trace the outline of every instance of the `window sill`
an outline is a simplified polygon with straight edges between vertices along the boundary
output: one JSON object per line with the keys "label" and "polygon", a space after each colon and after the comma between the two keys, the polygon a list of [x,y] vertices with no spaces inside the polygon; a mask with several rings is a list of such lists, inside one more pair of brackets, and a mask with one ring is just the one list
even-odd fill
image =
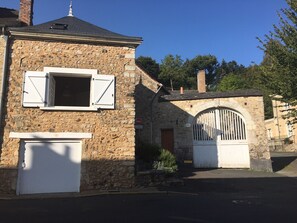
{"label": "window sill", "polygon": [[41,110],[45,110],[58,111],[60,110],[65,111],[96,111],[99,109],[92,107],[84,107],[68,106],[53,106],[49,107],[40,107]]}

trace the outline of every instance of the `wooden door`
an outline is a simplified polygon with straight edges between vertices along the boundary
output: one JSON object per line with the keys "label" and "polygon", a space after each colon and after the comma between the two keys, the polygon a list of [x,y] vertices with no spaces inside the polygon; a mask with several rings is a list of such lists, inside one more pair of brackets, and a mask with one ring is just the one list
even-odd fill
{"label": "wooden door", "polygon": [[162,148],[163,148],[170,151],[172,153],[174,153],[174,133],[173,129],[162,129],[161,132],[161,142]]}

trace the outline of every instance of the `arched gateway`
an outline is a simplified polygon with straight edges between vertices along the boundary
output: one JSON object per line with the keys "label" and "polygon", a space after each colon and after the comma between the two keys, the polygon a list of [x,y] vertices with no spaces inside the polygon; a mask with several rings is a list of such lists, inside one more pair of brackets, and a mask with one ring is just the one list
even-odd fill
{"label": "arched gateway", "polygon": [[213,108],[202,111],[195,118],[193,124],[193,156],[194,166],[198,168],[250,168],[250,160],[247,136],[246,124],[243,116],[239,113],[231,109],[219,107],[221,108]]}

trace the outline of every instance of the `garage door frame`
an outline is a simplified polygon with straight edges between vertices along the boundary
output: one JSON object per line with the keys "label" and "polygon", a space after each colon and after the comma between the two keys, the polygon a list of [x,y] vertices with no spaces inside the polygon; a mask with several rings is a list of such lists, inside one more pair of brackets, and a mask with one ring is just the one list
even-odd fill
{"label": "garage door frame", "polygon": [[[91,139],[92,137],[92,133],[80,132],[10,132],[9,137],[12,138],[20,139],[20,143],[18,168],[20,168],[22,164],[23,159],[22,158],[21,147],[21,143],[25,141],[48,141],[73,142],[79,142],[80,144],[80,154],[82,157],[83,149],[82,147],[83,141],[81,140],[86,139]],[[18,196],[19,192],[19,186],[20,178],[19,180],[20,174],[20,169],[18,169],[18,173],[16,185],[16,193]],[[80,160],[81,162],[81,157]]]}
{"label": "garage door frame", "polygon": [[[53,193],[70,192],[79,192],[80,184],[81,163],[82,149],[82,144],[81,140],[23,140],[21,141],[17,190],[17,194]],[[30,157],[25,158],[25,154]]]}

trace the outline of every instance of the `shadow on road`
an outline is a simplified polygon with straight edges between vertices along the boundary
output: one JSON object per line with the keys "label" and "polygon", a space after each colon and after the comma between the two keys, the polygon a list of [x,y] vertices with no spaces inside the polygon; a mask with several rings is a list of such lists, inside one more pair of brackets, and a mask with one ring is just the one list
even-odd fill
{"label": "shadow on road", "polygon": [[280,171],[284,169],[290,165],[295,163],[296,162],[297,164],[297,154],[295,153],[271,153],[272,167],[274,172],[276,172]]}

